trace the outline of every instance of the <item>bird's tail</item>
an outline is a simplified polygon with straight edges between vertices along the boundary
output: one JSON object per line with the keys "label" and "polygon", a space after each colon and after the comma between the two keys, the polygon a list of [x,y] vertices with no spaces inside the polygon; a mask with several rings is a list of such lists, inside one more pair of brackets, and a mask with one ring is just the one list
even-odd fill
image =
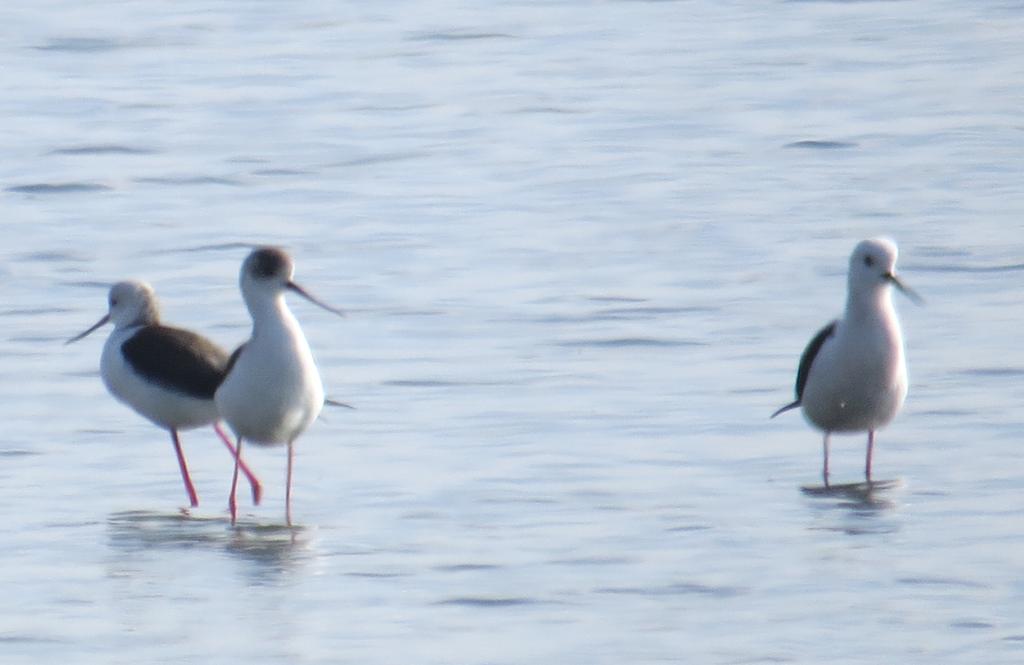
{"label": "bird's tail", "polygon": [[798,399],[793,402],[786,405],[780,408],[771,415],[770,418],[774,418],[779,415],[787,411],[801,406],[801,400]]}
{"label": "bird's tail", "polygon": [[325,405],[336,407],[341,407],[349,409],[355,409],[355,407],[349,404],[328,398],[324,400]]}

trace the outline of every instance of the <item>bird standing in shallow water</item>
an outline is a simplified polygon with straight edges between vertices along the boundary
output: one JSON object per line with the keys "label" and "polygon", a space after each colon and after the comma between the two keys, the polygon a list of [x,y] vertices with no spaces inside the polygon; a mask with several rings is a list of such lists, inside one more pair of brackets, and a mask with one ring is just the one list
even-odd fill
{"label": "bird standing in shallow water", "polygon": [[[144,282],[124,281],[111,286],[108,298],[109,311],[92,327],[68,340],[66,344],[78,341],[109,322],[113,322],[114,329],[105,343],[101,358],[101,377],[109,392],[148,420],[170,432],[191,507],[198,507],[198,499],[179,440],[178,430],[194,428],[213,423],[215,429],[237,462],[237,451],[219,424],[214,394],[224,375],[228,360],[227,353],[208,339],[190,331],[162,325],[159,320],[159,307],[153,288]],[[261,484],[242,461],[242,469],[251,484],[254,503],[260,503]]]}
{"label": "bird standing in shallow water", "polygon": [[824,432],[824,455],[823,474],[824,486],[829,487],[829,440],[832,432],[868,431],[865,471],[866,482],[871,483],[874,432],[889,423],[902,406],[909,389],[901,328],[892,301],[890,287],[894,286],[914,301],[920,303],[921,298],[895,275],[897,246],[887,238],[863,240],[852,252],[849,265],[847,301],[844,318],[828,323],[809,343],[800,359],[796,383],[796,400],[777,410],[771,417],[800,406],[806,419]]}
{"label": "bird standing in shallow water", "polygon": [[[239,454],[244,439],[260,444],[287,444],[286,521],[291,526],[291,490],[295,440],[319,414],[324,404],[324,389],[311,352],[301,328],[285,302],[285,291],[292,291],[321,307],[338,315],[342,313],[316,299],[293,281],[294,263],[288,254],[278,248],[264,247],[253,250],[243,263],[240,272],[240,288],[253,322],[251,337],[232,354],[225,379],[216,392],[215,399],[220,414],[236,433]],[[229,498],[232,524],[238,516],[235,499],[238,471],[236,467]]]}

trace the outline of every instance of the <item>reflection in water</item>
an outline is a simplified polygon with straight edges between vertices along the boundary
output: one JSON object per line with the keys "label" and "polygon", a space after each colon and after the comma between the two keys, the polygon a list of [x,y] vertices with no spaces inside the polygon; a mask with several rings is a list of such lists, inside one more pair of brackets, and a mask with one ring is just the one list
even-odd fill
{"label": "reflection in water", "polygon": [[902,483],[897,480],[883,480],[877,481],[840,484],[833,484],[826,486],[805,486],[800,489],[805,494],[819,497],[836,498],[841,500],[838,506],[876,510],[882,510],[894,508],[894,504],[883,496],[885,492],[900,487]]}
{"label": "reflection in water", "polygon": [[801,488],[804,494],[822,500],[814,507],[832,512],[841,511],[843,519],[841,523],[820,526],[811,526],[812,530],[840,531],[849,535],[859,535],[892,533],[898,530],[898,523],[883,518],[891,515],[897,504],[885,495],[889,491],[901,487],[902,483],[897,480],[878,481],[821,486],[806,486]]}
{"label": "reflection in water", "polygon": [[311,535],[314,531],[305,527],[267,524],[240,524],[232,529],[226,517],[195,517],[184,511],[176,513],[165,513],[146,511],[125,511],[112,514],[108,520],[110,543],[113,549],[129,554],[157,550],[202,548],[222,551],[235,558],[256,564],[255,573],[258,581],[268,581],[276,575],[290,571],[311,559]]}
{"label": "reflection in water", "polygon": [[311,559],[311,535],[313,531],[300,526],[245,524],[240,524],[229,530],[226,551],[234,556],[257,564],[257,577],[267,581],[276,574],[293,570],[303,563]]}
{"label": "reflection in water", "polygon": [[111,546],[122,551],[138,551],[156,548],[164,549],[175,548],[188,549],[199,546],[214,546],[224,539],[223,528],[217,527],[223,520],[193,517],[183,511],[175,513],[163,513],[139,510],[115,512],[108,519]]}

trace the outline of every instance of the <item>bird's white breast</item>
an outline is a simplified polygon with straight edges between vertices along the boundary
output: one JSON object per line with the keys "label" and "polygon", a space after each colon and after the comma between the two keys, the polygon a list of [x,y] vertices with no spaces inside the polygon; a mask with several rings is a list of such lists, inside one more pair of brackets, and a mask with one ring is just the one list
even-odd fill
{"label": "bird's white breast", "polygon": [[323,386],[306,339],[291,313],[283,306],[276,317],[261,320],[216,394],[216,402],[221,415],[241,437],[258,443],[285,443],[294,439],[318,416],[324,401]]}
{"label": "bird's white breast", "polygon": [[812,365],[801,401],[804,414],[813,424],[826,431],[858,431],[878,429],[890,422],[902,405],[907,393],[907,376],[901,332],[894,312],[886,312],[891,315],[865,321],[850,321],[848,317],[839,323],[835,335],[824,343]]}

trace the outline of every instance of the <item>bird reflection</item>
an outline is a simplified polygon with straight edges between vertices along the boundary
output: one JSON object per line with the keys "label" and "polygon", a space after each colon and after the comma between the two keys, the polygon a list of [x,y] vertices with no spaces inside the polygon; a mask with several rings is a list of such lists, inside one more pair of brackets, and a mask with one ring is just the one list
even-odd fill
{"label": "bird reflection", "polygon": [[259,565],[259,570],[269,573],[290,571],[311,558],[310,548],[312,531],[300,526],[262,525],[236,524],[235,530],[229,534],[225,549],[230,554],[240,559],[247,560]]}
{"label": "bird reflection", "polygon": [[842,518],[839,523],[823,525],[819,523],[809,527],[813,530],[837,531],[850,535],[863,535],[893,533],[898,530],[900,524],[886,517],[891,517],[898,504],[887,495],[888,491],[901,485],[896,481],[876,481],[869,482],[822,486],[802,487],[803,494],[821,500],[814,503],[819,510]]}
{"label": "bird reflection", "polygon": [[197,517],[181,512],[140,511],[115,512],[108,517],[109,542],[112,549],[126,556],[158,550],[173,550],[202,548],[225,553],[231,557],[254,565],[253,573],[257,581],[270,582],[274,576],[299,568],[314,557],[313,540],[314,529],[297,526],[290,527],[278,525],[242,524],[231,530],[227,519],[219,517]]}
{"label": "bird reflection", "polygon": [[871,481],[865,482],[842,484],[833,484],[821,486],[805,486],[801,488],[803,493],[810,496],[839,499],[836,505],[841,507],[877,510],[888,510],[894,508],[895,504],[886,497],[886,492],[899,486],[899,481]]}

